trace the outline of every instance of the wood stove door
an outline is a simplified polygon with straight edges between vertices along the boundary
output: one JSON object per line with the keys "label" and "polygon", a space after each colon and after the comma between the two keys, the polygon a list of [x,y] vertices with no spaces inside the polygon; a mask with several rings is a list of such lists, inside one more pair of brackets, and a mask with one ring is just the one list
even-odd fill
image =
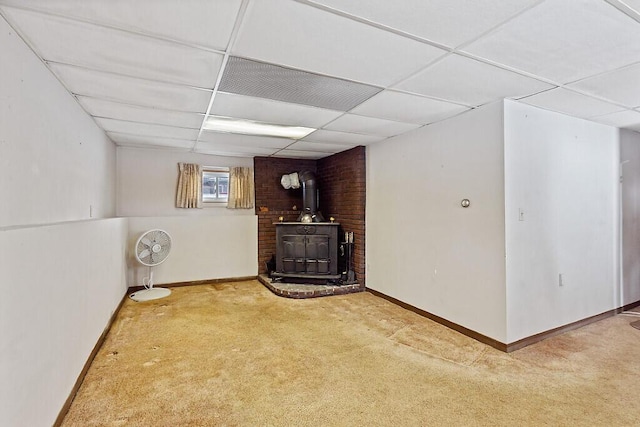
{"label": "wood stove door", "polygon": [[326,235],[312,235],[307,236],[306,251],[306,272],[314,274],[329,274],[330,251],[329,244],[330,238]]}
{"label": "wood stove door", "polygon": [[305,257],[305,236],[295,235],[282,235],[282,265],[284,273],[306,272]]}

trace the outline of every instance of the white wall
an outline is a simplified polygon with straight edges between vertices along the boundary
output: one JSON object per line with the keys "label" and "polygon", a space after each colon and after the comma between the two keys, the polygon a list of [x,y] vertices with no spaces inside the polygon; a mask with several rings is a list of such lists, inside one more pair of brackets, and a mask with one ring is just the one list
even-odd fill
{"label": "white wall", "polygon": [[[367,286],[405,302],[502,342],[506,339],[504,204],[502,103],[496,103],[367,147],[367,217],[366,250]],[[471,206],[465,209],[459,204],[464,197],[470,199]]]}
{"label": "white wall", "polygon": [[139,216],[202,216],[225,215],[254,215],[254,210],[232,210],[222,207],[215,207],[199,209],[183,209],[175,207],[175,202],[178,174],[177,164],[181,162],[196,163],[205,166],[230,167],[236,166],[253,167],[253,158],[226,157],[201,154],[179,151],[123,147],[118,147],[117,152],[117,215],[130,217]]}
{"label": "white wall", "polygon": [[2,53],[0,107],[0,227],[70,221],[79,219],[112,217],[115,213],[115,146],[80,107],[56,79],[16,35],[4,20],[0,17],[0,45]]}
{"label": "white wall", "polygon": [[621,185],[622,227],[622,279],[621,306],[639,301],[640,297],[640,133],[624,130],[620,130],[621,171],[623,180]]}
{"label": "white wall", "polygon": [[0,17],[0,49],[2,56],[0,71],[0,377],[0,426],[50,426],[55,420],[93,348],[126,290],[125,257],[127,219],[107,219],[115,214],[115,146],[6,23]]}
{"label": "white wall", "polygon": [[[614,128],[505,100],[505,203],[507,282],[507,305],[508,343],[616,308],[618,301],[618,165],[619,158],[618,131]],[[559,274],[563,274],[563,286],[559,286]],[[519,220],[521,209],[524,221]]]}
{"label": "white wall", "polygon": [[57,225],[0,230],[0,358],[0,425],[13,426],[40,426],[51,425],[57,416],[98,339],[126,291],[124,251],[127,228],[127,219],[104,219],[100,220],[71,222]]}
{"label": "white wall", "polygon": [[[214,156],[176,151],[120,147],[117,151],[118,185],[118,215],[130,217],[129,238],[129,248],[132,248],[140,234],[149,229],[158,228],[165,229],[172,237],[172,250],[167,261],[154,269],[154,281],[158,284],[224,278],[254,276],[258,273],[257,248],[257,218],[254,209],[227,209],[223,207],[206,207],[202,209],[175,209],[175,197],[178,175],[177,162],[192,162],[207,166],[229,167],[234,166],[253,167],[253,159]],[[142,268],[130,256],[129,263],[128,282],[130,286],[142,285],[142,277],[148,275],[148,268]]]}
{"label": "white wall", "polygon": [[258,275],[257,248],[257,215],[226,215],[225,216],[171,217],[141,217],[129,218],[129,253],[128,262],[129,266],[128,279],[129,286],[142,285],[142,278],[148,276],[148,268],[140,266],[133,257],[132,249],[137,239],[143,232],[153,228],[159,228],[168,232],[172,238],[172,247],[169,257],[162,264],[153,268],[154,282],[158,284],[226,278],[254,276]]}

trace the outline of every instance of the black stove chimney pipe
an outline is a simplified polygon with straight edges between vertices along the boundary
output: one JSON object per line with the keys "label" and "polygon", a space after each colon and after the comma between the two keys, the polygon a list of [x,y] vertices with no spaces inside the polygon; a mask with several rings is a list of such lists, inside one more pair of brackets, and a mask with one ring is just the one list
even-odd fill
{"label": "black stove chimney pipe", "polygon": [[[301,221],[306,217],[306,222],[322,222],[323,218],[321,214],[317,209],[318,201],[317,202],[318,192],[316,178],[314,173],[310,171],[303,171],[298,174],[302,186],[303,194],[303,211],[298,219]],[[304,215],[310,215],[311,220],[307,217]]]}

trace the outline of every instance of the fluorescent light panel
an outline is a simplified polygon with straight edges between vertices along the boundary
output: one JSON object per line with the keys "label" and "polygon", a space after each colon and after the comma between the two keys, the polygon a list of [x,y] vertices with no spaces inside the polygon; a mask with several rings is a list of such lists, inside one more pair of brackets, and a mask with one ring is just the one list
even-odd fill
{"label": "fluorescent light panel", "polygon": [[301,139],[317,129],[298,126],[288,126],[248,120],[219,116],[208,116],[202,129],[220,132],[249,135],[253,135],[268,136],[295,139]]}

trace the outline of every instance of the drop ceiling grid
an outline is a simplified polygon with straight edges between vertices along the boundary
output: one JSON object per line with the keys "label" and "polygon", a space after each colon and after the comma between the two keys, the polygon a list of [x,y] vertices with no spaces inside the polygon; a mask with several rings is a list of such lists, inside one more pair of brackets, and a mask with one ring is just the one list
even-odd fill
{"label": "drop ceiling grid", "polygon": [[177,139],[195,141],[199,130],[180,127],[135,122],[106,118],[94,118],[101,128],[108,132],[126,133],[129,134],[143,136],[172,138]]}
{"label": "drop ceiling grid", "polygon": [[[185,130],[194,130],[195,118],[224,111],[214,100],[226,98],[217,88],[223,76],[224,58],[233,55],[323,76],[371,83],[372,77],[386,80],[376,86],[386,89],[345,111],[319,109],[263,99],[254,103],[273,106],[273,112],[230,107],[232,118],[252,114],[255,120],[294,124],[297,111],[318,130],[299,141],[284,139],[273,144],[246,135],[232,141],[207,131],[201,148],[212,154],[214,146],[227,153],[248,154],[250,149],[261,155],[284,155],[298,152],[325,153],[355,144],[370,144],[421,125],[438,121],[499,98],[508,97],[545,108],[605,122],[638,129],[640,101],[640,93],[632,87],[637,75],[632,65],[640,63],[640,24],[623,14],[635,8],[631,15],[638,21],[639,0],[519,0],[507,3],[497,0],[489,0],[501,13],[471,13],[480,4],[471,0],[407,0],[399,5],[382,0],[373,0],[365,6],[344,0],[229,0],[227,10],[236,10],[235,20],[225,20],[227,31],[234,22],[225,49],[220,41],[205,46],[189,28],[163,28],[151,19],[143,22],[112,18],[120,12],[110,9],[108,17],[94,13],[105,5],[77,1],[89,9],[62,10],[71,3],[34,0],[0,0],[0,14],[7,17],[7,12],[42,15],[29,9],[49,8],[47,25],[55,26],[57,21],[75,21],[72,29],[95,28],[106,34],[123,34],[123,41],[147,40],[139,46],[175,46],[175,50],[193,50],[222,57],[218,71],[200,73],[200,78],[207,78],[206,86],[171,77],[167,70],[177,64],[157,62],[148,69],[115,69],[99,61],[81,68],[54,62],[65,59],[38,54],[89,114],[123,144],[143,144],[136,133],[145,133],[161,147],[173,141],[183,150]],[[519,51],[483,51],[483,46],[501,46],[523,27],[540,33],[539,26],[556,38],[564,31],[575,36],[583,26],[606,35],[603,46],[621,35],[625,42],[605,51],[610,59],[591,67],[536,63],[539,68],[524,67],[518,60]],[[565,37],[550,54],[568,51],[566,57],[584,61],[590,46],[580,45],[581,37]],[[537,16],[562,22],[566,11],[573,11],[572,22],[590,16],[591,23],[555,28],[534,21]],[[416,16],[436,4],[437,25],[427,26]],[[576,81],[558,78],[562,73],[541,72],[553,66],[566,73],[577,70],[585,76]],[[7,19],[36,54],[30,31]],[[476,61],[481,71],[459,80],[470,63]],[[468,88],[457,95],[455,89],[476,78],[481,89]],[[512,89],[479,97],[477,93],[506,86],[512,81]],[[444,25],[449,18],[458,23],[473,21],[461,30]],[[414,84],[426,75],[438,83],[432,87]],[[284,39],[285,44],[272,44],[260,51],[259,43],[268,44],[268,38]],[[404,103],[413,103],[419,111],[399,113]],[[292,43],[294,49],[316,48],[308,52],[287,52],[286,43]],[[165,129],[177,139],[155,137],[159,129]],[[121,53],[105,48],[100,54],[108,58]],[[387,120],[400,129],[392,130],[379,125]],[[438,70],[456,61],[460,63],[444,73]],[[198,137],[192,141],[192,150],[199,151]],[[206,12],[195,18],[204,26]],[[395,13],[408,5],[411,14]],[[144,13],[128,2],[134,13]],[[593,10],[605,12],[593,18]],[[383,64],[377,70],[368,63]],[[531,43],[527,48],[546,45]],[[395,100],[385,104],[384,97]],[[297,25],[306,31],[294,31]],[[389,53],[390,45],[398,51]],[[291,16],[282,11],[295,11]]]}
{"label": "drop ceiling grid", "polygon": [[231,51],[232,55],[285,66],[362,83],[383,87],[420,68],[446,52],[432,46],[369,26],[304,4],[281,0],[266,2],[251,2],[248,8],[236,41]]}
{"label": "drop ceiling grid", "polygon": [[115,102],[99,98],[95,98],[77,95],[76,98],[79,102],[89,114],[96,118],[109,118],[143,123],[158,124],[195,129],[199,129],[202,121],[203,114],[166,110],[157,108],[148,108]]}
{"label": "drop ceiling grid", "polygon": [[245,16],[249,0],[241,0],[229,37],[220,68],[217,73],[211,96],[208,102],[206,110],[196,139],[192,147],[192,151],[196,151],[202,135],[205,129],[205,125],[209,116],[218,91],[229,60],[231,50],[236,41],[240,26]]}
{"label": "drop ceiling grid", "polygon": [[118,132],[106,131],[107,136],[119,146],[152,147],[159,146],[157,147],[176,148],[186,150],[190,150],[193,141],[166,137],[144,136]]}
{"label": "drop ceiling grid", "polygon": [[463,50],[464,52],[534,74],[559,83],[564,84],[601,72],[627,65],[630,57],[640,59],[640,34],[637,23],[604,1],[586,0],[547,0],[538,6],[502,26],[491,34],[468,45]]}
{"label": "drop ceiling grid", "polygon": [[567,87],[584,92],[596,97],[601,97],[629,108],[636,108],[640,107],[640,61],[596,76],[589,77],[569,85]]}
{"label": "drop ceiling grid", "polygon": [[519,95],[523,96],[549,89],[554,86],[515,73],[455,54],[453,54],[411,78],[396,86],[411,92],[437,96],[438,98],[454,101],[472,106],[479,106],[506,97]]}
{"label": "drop ceiling grid", "polygon": [[144,79],[120,75],[62,64],[48,63],[49,68],[72,94],[92,97],[139,106],[187,112],[204,113],[211,94],[210,90],[195,88],[187,86],[153,81]]}
{"label": "drop ceiling grid", "polygon": [[350,113],[402,122],[420,124],[428,124],[446,117],[460,113],[469,109],[468,107],[444,101],[437,100],[419,95],[409,94],[393,90],[386,90],[375,95],[350,111]]}
{"label": "drop ceiling grid", "polygon": [[[541,90],[537,89],[532,93],[544,93],[555,86],[562,87],[566,87],[561,83],[555,82],[546,77],[538,76],[526,71],[521,70],[499,63],[498,62],[459,50],[466,45],[473,44],[474,40],[469,40],[461,46],[451,49],[452,53],[437,59],[423,69],[417,72],[413,75],[400,82],[402,83],[436,66],[440,63],[447,60],[453,53],[491,65],[496,66],[502,69],[524,76],[533,78],[551,85]],[[570,103],[571,99],[578,99],[583,96],[590,97],[585,101],[589,103],[594,112],[601,112],[607,110],[612,111],[616,111],[622,108],[628,108],[638,106],[633,103],[627,102],[627,105],[623,105],[618,100],[611,101],[610,97],[603,97],[588,91],[583,91],[575,87],[567,87],[566,93],[568,94],[566,101]],[[494,27],[479,35],[475,40],[479,40],[486,36],[498,31],[502,26],[515,19],[531,8],[535,7],[541,3],[541,0],[531,4],[527,7]],[[333,6],[337,3],[345,7],[357,7],[357,5],[349,4],[347,6],[339,0],[296,0],[302,3],[310,4],[317,3],[323,3],[323,10],[331,10],[325,6],[329,3]],[[399,85],[392,86],[396,89],[403,89],[407,92],[412,93],[417,93]],[[419,91],[419,95],[432,96],[435,94],[424,91]],[[551,108],[552,110],[567,113],[567,108]],[[444,99],[450,101],[452,97],[439,95],[434,98]],[[515,99],[520,98],[523,94],[508,96]],[[587,108],[581,108],[582,112],[581,117],[588,113],[586,112]],[[348,16],[342,9],[340,14],[343,16]],[[578,106],[573,105],[569,110],[575,110]],[[440,83],[440,87],[448,85]],[[524,94],[525,97],[531,94]],[[352,111],[357,111],[357,107]],[[374,116],[375,114],[368,113]],[[365,16],[361,14],[360,17]],[[603,105],[607,103],[610,105]]]}
{"label": "drop ceiling grid", "polygon": [[330,143],[350,145],[352,144],[361,145],[366,145],[386,139],[386,137],[367,135],[322,129],[316,131],[301,139],[301,141],[305,141],[325,143]]}
{"label": "drop ceiling grid", "polygon": [[479,2],[475,0],[406,0],[399,4],[385,0],[373,0],[365,2],[352,2],[341,0],[294,0],[300,3],[307,4],[329,12],[352,18],[404,36],[428,43],[446,50],[450,50],[477,38],[493,28],[509,20],[544,0],[518,0],[506,2],[497,0]]}
{"label": "drop ceiling grid", "polygon": [[[82,67],[69,63],[73,61],[66,61],[62,58],[56,58],[54,54],[52,57],[59,61],[50,61],[50,56],[42,53],[42,49],[33,42],[32,38],[24,37],[25,39],[35,52],[39,52],[39,55],[63,84],[72,94],[77,94],[90,95],[106,101],[110,100],[113,102],[132,101],[144,104],[144,101],[140,102],[141,95],[139,91],[135,100],[127,99],[122,99],[112,100],[112,92],[108,93],[94,93],[84,90],[74,90],[69,86],[74,86],[73,79],[68,79],[60,75],[64,73],[56,73],[53,68],[62,66],[75,67],[87,70],[91,70],[87,66]],[[198,82],[185,80],[180,83],[178,80],[153,78],[148,75],[140,75],[134,72],[129,72],[119,73],[115,70],[105,72],[105,66],[96,65],[101,70],[92,70],[102,73],[102,77],[110,74],[114,79],[130,78],[128,83],[131,83],[131,79],[135,79],[139,82],[146,79],[145,86],[162,85],[166,90],[168,84],[180,85],[184,85],[185,89],[180,89],[172,88],[175,90],[181,90],[190,91],[192,94],[189,98],[193,97],[193,93],[199,89],[191,86],[198,86]],[[84,28],[91,28],[96,25],[99,30],[107,31],[112,30],[117,34],[125,33],[124,37],[129,39],[138,37],[137,38],[145,40],[152,40],[155,38],[162,41],[166,41],[170,44],[174,42],[173,40],[166,40],[162,37],[155,37],[149,34],[140,34],[136,31],[131,31],[118,29],[114,29],[108,26],[105,28],[99,24],[88,23],[81,20],[76,23],[73,19],[69,19],[65,17],[58,17],[51,15],[53,20],[56,18],[65,22],[71,23],[71,26],[78,25]],[[132,134],[144,135],[153,138],[158,137],[157,133],[149,132],[150,127],[146,126],[149,122],[158,124],[158,120],[146,120],[142,119],[138,122],[134,119],[130,120],[121,120],[118,122],[120,127],[126,125],[126,130]],[[108,119],[120,119],[124,118],[111,115],[111,117],[102,117],[91,112],[85,105],[81,104],[89,114],[93,116],[96,123],[108,132],[112,132],[114,129],[105,126],[105,122],[113,125],[114,122]],[[180,121],[172,123],[170,122],[164,124],[174,125],[176,128],[166,127],[167,134],[177,133],[179,136],[182,131],[178,128],[183,127],[193,128],[193,120],[191,117],[188,122]],[[175,120],[176,114],[180,114],[180,110],[195,110],[199,112],[204,112],[201,107],[188,107],[185,102],[185,106],[161,105],[159,106],[172,110],[176,110],[173,116]],[[147,97],[147,110],[145,114],[159,114],[156,108],[158,105]],[[215,69],[209,69],[202,75],[216,75],[211,72]],[[158,91],[154,90],[158,88],[152,88],[149,92],[156,96]],[[20,15],[24,10],[13,11],[14,16],[16,14]],[[95,82],[91,81],[87,86],[96,87]],[[168,61],[168,63],[177,63],[181,64],[183,61]],[[196,52],[198,48],[188,48]],[[176,42],[180,46],[185,42]],[[115,53],[122,49],[114,49]],[[35,11],[34,14],[38,15],[39,11]],[[204,92],[196,92],[199,94],[204,94]],[[187,66],[186,69],[194,68]],[[153,66],[149,68],[159,68]],[[206,82],[205,86],[210,86]],[[166,97],[167,101],[170,97]],[[200,123],[203,121],[200,118]],[[111,86],[118,86],[116,84]],[[175,98],[171,97],[172,100]]]}
{"label": "drop ceiling grid", "polygon": [[[65,17],[86,23],[156,38],[193,47],[221,52],[225,50],[231,33],[230,18],[237,14],[241,0],[227,0],[218,2],[190,0],[178,2],[154,2],[152,13],[147,6],[141,7],[134,2],[121,1],[117,2],[106,2],[98,0],[60,1],[25,0],[1,0],[1,5],[61,17]],[[180,22],[189,22],[191,25],[171,25],[176,19]],[[183,7],[186,3],[190,7]]]}
{"label": "drop ceiling grid", "polygon": [[607,103],[598,100],[563,88],[556,88],[532,96],[520,99],[520,102],[546,109],[570,115],[581,118],[589,118],[618,112],[623,110],[623,108]]}
{"label": "drop ceiling grid", "polygon": [[297,104],[290,103],[263,98],[258,98],[222,92],[218,91],[211,110],[211,115],[225,116],[272,123],[278,123],[315,128],[319,128],[343,114],[345,112]]}
{"label": "drop ceiling grid", "polygon": [[222,58],[220,54],[178,44],[147,36],[115,30],[66,18],[53,17],[34,12],[27,12],[21,9],[3,8],[4,11],[14,23],[28,33],[26,37],[33,48],[43,60],[109,71],[135,77],[139,77],[212,89],[215,75],[219,68]]}

